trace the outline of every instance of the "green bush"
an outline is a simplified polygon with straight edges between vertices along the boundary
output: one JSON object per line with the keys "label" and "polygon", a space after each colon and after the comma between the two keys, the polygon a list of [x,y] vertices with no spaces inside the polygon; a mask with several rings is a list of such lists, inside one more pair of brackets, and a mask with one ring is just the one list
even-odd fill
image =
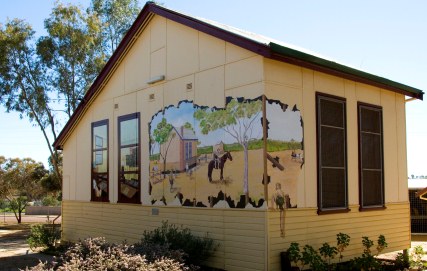
{"label": "green bush", "polygon": [[191,233],[190,229],[176,226],[177,225],[169,224],[167,221],[162,223],[162,226],[152,231],[144,231],[141,243],[136,244],[135,247],[145,243],[163,245],[168,245],[171,250],[181,250],[185,253],[184,258],[187,264],[201,265],[202,262],[209,258],[217,247],[213,240],[207,236],[203,237],[199,237],[195,236]]}
{"label": "green bush", "polygon": [[48,195],[42,199],[42,205],[45,206],[60,206],[61,204],[61,202],[55,197],[51,195]]}
{"label": "green bush", "polygon": [[60,240],[60,234],[59,225],[49,224],[36,224],[31,226],[31,229],[29,237],[27,240],[27,242],[32,250],[37,248],[50,249],[54,247],[56,243]]}
{"label": "green bush", "polygon": [[[298,243],[292,242],[287,252],[289,260],[297,267],[301,264],[303,268],[307,266],[313,271],[334,270],[385,270],[385,269],[389,270],[390,265],[380,261],[373,254],[371,249],[375,243],[366,236],[362,237],[362,244],[364,248],[363,254],[359,257],[357,257],[345,263],[340,263],[343,257],[342,252],[350,245],[350,236],[340,232],[337,236],[337,246],[332,246],[324,242],[317,252],[311,245],[305,245],[301,251]],[[388,245],[383,234],[378,237],[376,249],[377,251],[376,255],[383,251]],[[407,260],[402,256],[396,258],[396,266],[407,266]],[[331,261],[339,253],[339,263],[331,263]],[[414,253],[417,255],[423,255],[422,251],[419,250]],[[400,269],[392,269],[396,271]]]}

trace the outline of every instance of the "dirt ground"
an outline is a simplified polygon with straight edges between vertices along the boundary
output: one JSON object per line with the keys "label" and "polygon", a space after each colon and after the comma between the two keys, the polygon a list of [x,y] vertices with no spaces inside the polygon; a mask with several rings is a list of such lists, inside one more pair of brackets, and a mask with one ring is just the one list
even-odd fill
{"label": "dirt ground", "polygon": [[[223,175],[224,179],[220,181],[220,170],[214,169],[212,173],[212,183],[208,179],[208,167],[211,157],[205,160],[201,159],[197,166],[193,168],[189,173],[182,172],[168,176],[164,179],[161,175],[150,172],[152,188],[151,198],[157,202],[164,197],[168,205],[172,205],[176,200],[177,193],[181,193],[185,199],[194,200],[198,202],[202,202],[205,206],[210,206],[209,197],[217,197],[220,191],[233,200],[237,203],[240,199],[240,195],[244,195],[244,186],[243,182],[244,176],[244,154],[241,150],[240,152],[231,152],[233,160],[231,161],[227,160],[224,167]],[[301,159],[297,160],[291,158],[292,150],[268,153],[274,157],[278,157],[280,163],[286,168],[282,171],[273,167],[269,161],[267,169],[271,182],[269,186],[269,194],[272,195],[275,191],[275,184],[280,182],[285,194],[289,194],[292,205],[296,205],[297,199],[297,188],[301,173]],[[250,197],[257,203],[259,199],[264,198],[264,187],[262,182],[263,176],[263,149],[249,150],[248,165],[248,185]],[[155,166],[153,160],[150,164],[150,170]],[[299,154],[303,154],[301,150],[297,150]]]}
{"label": "dirt ground", "polygon": [[26,266],[31,267],[36,265],[41,261],[49,261],[54,258],[51,256],[31,251],[26,241],[30,232],[30,226],[35,223],[39,223],[46,222],[46,216],[23,216],[23,221],[21,224],[17,224],[15,218],[11,216],[4,216],[0,221],[0,271],[25,270]]}

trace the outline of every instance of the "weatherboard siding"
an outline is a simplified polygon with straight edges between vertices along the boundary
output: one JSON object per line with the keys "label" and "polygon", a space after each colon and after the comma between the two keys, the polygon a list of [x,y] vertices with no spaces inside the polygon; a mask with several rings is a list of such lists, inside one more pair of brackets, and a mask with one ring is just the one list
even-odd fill
{"label": "weatherboard siding", "polygon": [[268,59],[264,59],[264,93],[268,98],[281,100],[291,108],[296,105],[301,114],[304,124],[304,153],[305,157],[302,178],[298,183],[298,198],[296,203],[298,207],[317,207],[317,176],[316,117],[315,94],[319,92],[346,98],[347,132],[347,163],[348,185],[348,201],[350,205],[359,205],[359,194],[358,127],[357,102],[363,102],[382,107],[383,111],[384,166],[385,196],[385,203],[408,201],[407,190],[405,107],[404,95],[342,78]]}
{"label": "weatherboard siding", "polygon": [[390,203],[385,210],[359,212],[356,205],[350,206],[351,210],[349,213],[322,215],[317,215],[316,208],[289,209],[285,211],[285,227],[284,236],[282,237],[280,231],[280,211],[268,211],[268,238],[269,256],[268,258],[270,270],[280,270],[280,252],[286,251],[292,241],[299,243],[301,250],[304,245],[308,244],[317,249],[325,242],[336,247],[336,234],[341,232],[350,235],[350,245],[343,253],[345,261],[360,255],[363,250],[362,243],[362,236],[367,236],[374,241],[375,246],[379,235],[384,235],[388,244],[388,248],[383,251],[387,252],[399,250],[410,247],[410,227],[409,202],[403,202],[399,203]]}
{"label": "weatherboard siding", "polygon": [[[336,233],[343,232],[351,236],[352,244],[344,253],[347,259],[362,253],[361,238],[365,234],[375,241],[379,234],[384,234],[389,244],[387,251],[399,250],[409,246],[410,234],[406,171],[405,96],[397,93],[320,72],[265,58],[252,52],[159,16],[154,15],[123,58],[117,62],[114,71],[109,75],[97,97],[79,120],[78,126],[68,135],[63,147],[64,160],[63,201],[63,237],[67,240],[76,240],[92,236],[105,236],[111,243],[126,240],[131,243],[139,241],[144,230],[151,230],[161,225],[161,221],[167,220],[171,223],[183,224],[201,237],[207,233],[221,244],[209,265],[228,270],[279,270],[280,262],[279,253],[289,247],[290,242],[319,246],[325,241],[336,244]],[[225,106],[225,96],[255,98],[265,94],[269,99],[282,101],[291,108],[295,105],[302,115],[304,139],[304,163],[297,180],[297,200],[290,203],[299,207],[285,211],[285,237],[280,236],[279,212],[265,209],[254,210],[151,206],[151,197],[148,193],[149,177],[149,124],[154,115],[169,106],[176,106],[183,100],[194,101],[194,104],[220,108]],[[340,214],[317,215],[317,186],[316,121],[315,92],[320,92],[343,97],[347,100],[348,198],[351,212]],[[357,105],[359,101],[382,106],[384,119],[384,150],[385,200],[387,209],[379,211],[358,212],[359,197],[357,115]],[[140,111],[141,158],[141,205],[125,204],[116,204],[118,196],[118,166],[117,117]],[[90,202],[91,178],[91,122],[109,119],[109,203]],[[151,85],[147,83],[151,78],[165,74],[165,81]],[[152,209],[159,209],[159,215],[152,215]]]}
{"label": "weatherboard siding", "polygon": [[[161,226],[162,221],[184,226],[190,228],[195,235],[203,237],[207,235],[219,244],[214,256],[208,262],[211,266],[228,270],[264,270],[266,231],[266,217],[267,213],[263,211],[201,208],[157,207],[127,204],[114,204],[64,200],[63,205],[62,235],[64,240],[75,241],[86,238],[104,236],[109,242],[120,243],[125,240],[129,243],[139,242],[145,230],[152,230]],[[159,215],[152,215],[152,209],[159,210]]]}

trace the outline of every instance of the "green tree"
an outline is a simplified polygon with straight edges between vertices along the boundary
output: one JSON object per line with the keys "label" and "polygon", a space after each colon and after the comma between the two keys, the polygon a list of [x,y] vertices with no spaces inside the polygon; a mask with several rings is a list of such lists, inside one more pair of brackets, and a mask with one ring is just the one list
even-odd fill
{"label": "green tree", "polygon": [[101,25],[96,15],[83,12],[78,6],[70,5],[66,5],[56,2],[56,3],[49,18],[45,20],[45,25],[48,35],[40,38],[37,43],[37,52],[44,65],[48,68],[51,87],[55,89],[60,98],[65,100],[65,112],[69,118],[76,108],[87,90],[105,63],[106,57],[105,53],[100,49],[102,42],[101,29]]}
{"label": "green tree", "polygon": [[97,15],[102,24],[101,33],[105,52],[109,55],[117,48],[122,38],[126,33],[138,15],[140,10],[137,0],[92,0],[89,11]]}
{"label": "green tree", "polygon": [[222,130],[236,140],[236,142],[242,146],[244,153],[244,171],[243,190],[245,194],[247,203],[249,199],[248,171],[249,165],[248,153],[250,140],[254,139],[254,126],[260,123],[259,118],[262,112],[262,100],[250,101],[246,101],[239,103],[237,100],[233,99],[226,105],[225,109],[219,110],[199,109],[194,114],[195,119],[200,121],[201,132],[204,134],[221,129]]}
{"label": "green tree", "polygon": [[54,160],[57,164],[61,175],[62,177],[62,166],[63,164],[62,153],[57,153],[58,156],[54,158],[51,155],[48,160],[49,166],[49,173],[42,178],[41,180],[41,184],[44,190],[47,192],[55,194],[57,196],[58,194],[61,190],[62,183],[62,179],[58,177],[55,173],[54,164],[53,165]]}
{"label": "green tree", "polygon": [[[45,20],[45,25],[48,35],[37,39],[31,26],[23,20],[14,19],[0,25],[0,104],[4,106],[7,112],[15,111],[19,113],[21,118],[27,118],[34,125],[39,127],[44,137],[52,159],[53,171],[50,184],[55,183],[60,185],[62,177],[59,158],[60,154],[52,146],[62,125],[67,121],[78,105],[83,96],[126,31],[137,14],[135,1],[131,0],[114,1],[110,0],[93,0],[93,6],[98,6],[96,13],[94,8],[85,12],[80,7],[72,5],[66,5],[56,2],[49,18]],[[110,26],[114,34],[111,39],[114,46],[106,48],[105,44],[110,44],[109,37],[102,32],[111,17]]]}
{"label": "green tree", "polygon": [[173,127],[165,118],[162,118],[161,122],[159,122],[157,126],[153,131],[153,140],[159,144],[159,154],[163,161],[163,169],[164,173],[163,177],[165,178],[166,164],[167,156],[170,145],[176,133],[172,133]]}
{"label": "green tree", "polygon": [[21,223],[22,217],[22,212],[30,201],[40,199],[44,192],[40,185],[41,178],[47,174],[47,171],[42,163],[33,160],[29,158],[19,159],[20,158],[6,159],[0,156],[0,195],[8,201],[13,212],[18,222]]}
{"label": "green tree", "polygon": [[[14,111],[19,113],[21,118],[28,117],[29,121],[41,129],[51,155],[57,154],[57,150],[52,149],[52,140],[56,140],[56,131],[55,126],[57,123],[55,113],[52,106],[49,95],[53,92],[53,88],[49,84],[49,80],[47,68],[43,63],[37,53],[34,45],[36,41],[31,26],[19,19],[15,19],[6,23],[6,25],[0,25],[0,67],[0,104],[5,106],[7,112]],[[56,161],[53,162],[55,173],[60,176],[58,167]]]}

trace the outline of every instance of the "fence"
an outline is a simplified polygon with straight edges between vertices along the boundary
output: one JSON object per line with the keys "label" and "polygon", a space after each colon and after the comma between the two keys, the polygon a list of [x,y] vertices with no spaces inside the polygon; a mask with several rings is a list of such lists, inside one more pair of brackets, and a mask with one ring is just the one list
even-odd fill
{"label": "fence", "polygon": [[60,215],[61,213],[61,207],[59,206],[28,206],[27,205],[25,214],[28,215]]}
{"label": "fence", "polygon": [[422,200],[418,197],[415,196],[415,194],[418,190],[409,189],[409,196],[411,212],[411,232],[414,233],[421,233],[426,234],[427,232],[427,202],[426,200]]}

